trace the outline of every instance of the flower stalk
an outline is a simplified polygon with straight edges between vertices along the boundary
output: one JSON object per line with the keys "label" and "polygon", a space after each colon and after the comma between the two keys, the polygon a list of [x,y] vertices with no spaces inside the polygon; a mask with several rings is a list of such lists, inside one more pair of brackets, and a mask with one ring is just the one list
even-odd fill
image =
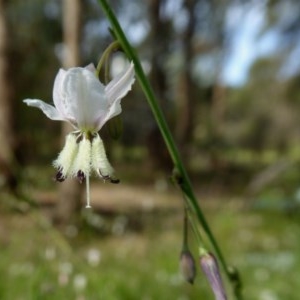
{"label": "flower stalk", "polygon": [[194,258],[189,248],[188,241],[188,220],[187,211],[185,208],[184,212],[183,227],[183,238],[182,249],[180,255],[180,267],[181,273],[184,279],[191,284],[193,284],[196,276],[196,266]]}
{"label": "flower stalk", "polygon": [[242,297],[239,285],[232,281],[235,276],[231,272],[229,268],[218,244],[209,226],[199,205],[186,170],[184,165],[181,159],[177,148],[161,109],[159,106],[152,88],[144,73],[143,69],[136,53],[126,37],[114,13],[106,0],[97,0],[111,24],[114,35],[129,59],[134,63],[135,69],[136,77],[145,95],[168,150],[176,171],[179,185],[185,196],[187,205],[195,214],[214,250],[217,255],[225,273],[228,279],[232,284],[235,297],[238,300],[242,300]]}
{"label": "flower stalk", "polygon": [[[120,49],[120,43],[117,41],[115,41],[109,45],[105,50],[102,55],[97,65],[96,70],[96,75],[99,79],[100,73],[100,72],[104,64],[108,65],[107,64],[107,63],[111,54],[112,53]],[[108,82],[108,69],[109,68],[105,67],[105,82]]]}

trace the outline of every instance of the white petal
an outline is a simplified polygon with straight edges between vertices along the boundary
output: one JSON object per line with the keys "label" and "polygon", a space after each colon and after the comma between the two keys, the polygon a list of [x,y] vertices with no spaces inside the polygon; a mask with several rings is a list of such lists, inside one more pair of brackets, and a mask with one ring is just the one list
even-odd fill
{"label": "white petal", "polygon": [[84,68],[72,68],[65,73],[60,88],[62,92],[60,96],[65,110],[68,114],[68,115],[73,117],[80,128],[84,128],[95,129],[96,121],[104,116],[108,110],[108,103],[106,99],[104,87],[95,76],[95,74]]}
{"label": "white petal", "polygon": [[111,106],[113,102],[124,97],[131,89],[131,87],[134,82],[134,67],[133,63],[130,63],[129,67],[118,75],[107,85],[105,89],[106,95]]}
{"label": "white petal", "polygon": [[60,114],[73,123],[75,123],[75,117],[73,111],[73,110],[70,104],[67,100],[65,95],[64,86],[64,81],[66,77],[67,73],[67,71],[60,69],[56,77],[54,82],[53,93],[53,98],[54,104],[57,109],[60,113]]}
{"label": "white petal", "polygon": [[95,65],[92,63],[91,63],[85,67],[85,69],[91,71],[89,72],[95,73],[96,71]]}
{"label": "white petal", "polygon": [[121,113],[122,109],[120,103],[121,99],[130,91],[135,79],[134,78],[134,66],[132,62],[127,69],[122,72],[111,81],[105,88],[106,97],[108,101],[108,109],[106,114],[104,118],[98,120],[98,129],[100,129],[108,120],[117,115]]}
{"label": "white petal", "polygon": [[64,121],[65,119],[55,107],[44,102],[40,100],[36,99],[26,99],[22,101],[27,104],[29,106],[36,107],[43,111],[43,112],[49,119],[53,120],[57,120]]}

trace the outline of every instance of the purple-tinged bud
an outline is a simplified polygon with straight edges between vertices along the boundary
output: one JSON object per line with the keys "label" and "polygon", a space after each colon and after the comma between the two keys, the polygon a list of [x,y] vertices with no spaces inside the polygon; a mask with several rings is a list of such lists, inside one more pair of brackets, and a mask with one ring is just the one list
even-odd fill
{"label": "purple-tinged bud", "polygon": [[200,263],[201,267],[207,278],[213,292],[216,300],[226,300],[227,298],[225,290],[223,285],[221,276],[216,258],[210,253],[207,252],[201,255],[200,256]]}
{"label": "purple-tinged bud", "polygon": [[77,173],[76,177],[80,184],[81,183],[84,181],[85,177],[84,171],[83,173],[80,169]]}
{"label": "purple-tinged bud", "polygon": [[180,268],[182,275],[186,281],[192,284],[193,284],[194,280],[196,276],[196,268],[195,261],[190,251],[188,250],[184,250],[181,252],[180,259]]}

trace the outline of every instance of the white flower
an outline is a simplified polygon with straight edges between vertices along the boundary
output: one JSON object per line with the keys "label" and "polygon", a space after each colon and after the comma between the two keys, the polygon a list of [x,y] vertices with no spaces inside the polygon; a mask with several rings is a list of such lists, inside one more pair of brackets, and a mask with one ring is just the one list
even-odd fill
{"label": "white flower", "polygon": [[90,65],[84,68],[77,67],[66,70],[60,69],[55,79],[53,91],[53,98],[54,106],[48,104],[40,100],[34,99],[25,99],[24,102],[30,106],[36,107],[42,110],[47,117],[53,120],[67,121],[75,128],[83,132],[89,131],[94,132],[98,132],[107,121],[113,117],[121,113],[121,108],[120,101],[130,90],[134,80],[134,67],[132,62],[127,69],[117,76],[106,86],[100,82],[93,71],[94,68]]}
{"label": "white flower", "polygon": [[98,132],[108,120],[121,113],[121,99],[129,92],[134,81],[134,67],[132,62],[126,69],[114,78],[106,86],[101,83],[97,77],[94,66],[90,65],[84,68],[77,67],[66,70],[60,69],[55,79],[53,91],[53,98],[54,106],[37,99],[27,99],[23,100],[27,105],[39,108],[43,111],[46,116],[52,120],[65,121],[71,124],[75,130],[67,136],[65,146],[53,164],[58,170],[56,177],[56,181],[62,181],[69,176],[76,176],[81,183],[86,178],[87,190],[87,205],[89,208],[89,176],[93,170],[103,179],[108,179],[115,184],[119,181],[113,175],[113,170],[106,156],[104,146]]}

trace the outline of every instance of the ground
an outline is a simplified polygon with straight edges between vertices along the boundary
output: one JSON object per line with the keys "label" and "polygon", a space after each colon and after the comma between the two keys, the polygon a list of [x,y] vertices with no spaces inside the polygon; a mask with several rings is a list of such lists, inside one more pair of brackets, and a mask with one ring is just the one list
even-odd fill
{"label": "ground", "polygon": [[[8,300],[21,299],[108,299],[149,299],[214,299],[206,280],[198,266],[198,275],[193,286],[184,282],[178,270],[178,262],[182,240],[182,206],[180,193],[171,187],[164,189],[163,184],[139,186],[124,184],[119,185],[101,184],[94,182],[92,188],[92,203],[96,213],[87,212],[83,209],[83,221],[80,226],[72,224],[63,229],[57,229],[47,218],[49,210],[56,198],[56,191],[31,190],[32,196],[43,204],[41,209],[30,209],[16,212],[6,201],[2,204],[0,224],[0,243],[1,247],[0,268],[4,280],[0,281],[0,299]],[[240,271],[243,280],[245,300],[294,300],[299,299],[297,290],[300,284],[299,270],[300,266],[299,256],[300,242],[298,238],[300,230],[298,213],[290,214],[280,211],[261,210],[245,207],[239,198],[206,195],[202,193],[199,196],[208,221],[217,239],[228,262],[235,265]],[[197,259],[197,244],[191,240],[191,248]],[[227,290],[230,295],[230,287],[223,274]]]}

